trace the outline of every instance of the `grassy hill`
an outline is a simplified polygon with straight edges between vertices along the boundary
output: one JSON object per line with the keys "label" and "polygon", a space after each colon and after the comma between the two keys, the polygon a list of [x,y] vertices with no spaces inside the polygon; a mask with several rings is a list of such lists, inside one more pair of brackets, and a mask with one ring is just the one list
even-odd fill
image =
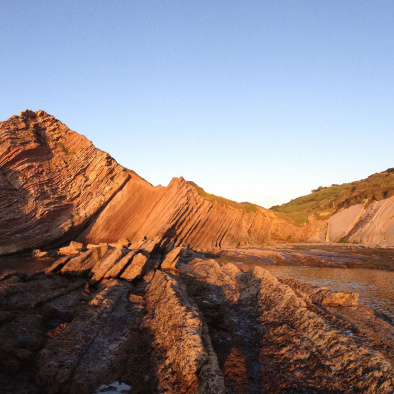
{"label": "grassy hill", "polygon": [[309,222],[308,216],[312,215],[318,219],[327,219],[336,212],[342,208],[361,203],[366,200],[369,203],[394,196],[394,167],[383,172],[374,174],[365,179],[340,185],[334,185],[327,187],[320,187],[308,195],[297,198],[285,204],[278,206],[274,206],[270,208],[284,218],[299,226]]}

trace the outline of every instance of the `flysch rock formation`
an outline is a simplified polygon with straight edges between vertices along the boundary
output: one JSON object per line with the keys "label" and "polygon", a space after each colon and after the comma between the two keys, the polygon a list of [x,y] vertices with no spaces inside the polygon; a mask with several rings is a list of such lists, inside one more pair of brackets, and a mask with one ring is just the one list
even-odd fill
{"label": "flysch rock formation", "polygon": [[84,137],[70,130],[62,123],[43,111],[34,112],[27,109],[18,116],[13,116],[0,124],[0,254],[11,253],[52,244],[59,244],[75,237],[94,215],[98,213],[124,185],[130,177],[129,173],[115,162],[108,154],[95,148],[91,142]]}
{"label": "flysch rock formation", "polygon": [[275,213],[260,207],[254,212],[246,212],[234,207],[208,201],[198,195],[197,190],[182,178],[174,178],[167,187],[154,187],[149,184],[138,179],[130,179],[127,184],[111,201],[101,213],[82,234],[78,239],[84,242],[112,242],[120,238],[128,238],[133,242],[145,236],[149,238],[156,236],[161,236],[173,242],[177,245],[190,246],[195,249],[208,250],[219,247],[230,247],[265,244],[273,239],[279,241],[289,241],[312,240],[317,241],[326,224],[322,220],[304,227],[297,227],[278,217]]}
{"label": "flysch rock formation", "polygon": [[[394,327],[374,315],[373,311],[359,304],[355,293],[335,292],[286,278],[278,279],[259,266],[245,273],[232,264],[222,264],[192,253],[171,249],[166,240],[142,240],[128,247],[96,245],[75,255],[61,257],[48,270],[29,275],[10,272],[0,276],[0,392],[57,393],[95,393],[122,390],[135,393],[214,393],[307,392],[341,392],[390,393],[394,388],[393,357]],[[171,261],[171,268],[161,269],[165,260]],[[363,324],[366,315],[368,324]]]}
{"label": "flysch rock formation", "polygon": [[[309,223],[301,226],[295,226],[283,215],[254,205],[252,210],[243,209],[242,204],[228,205],[217,200],[209,201],[199,194],[198,189],[182,178],[174,178],[167,187],[153,186],[133,172],[122,167],[106,153],[94,147],[92,143],[43,111],[26,111],[0,123],[0,255],[35,249],[46,249],[63,244],[73,239],[86,243],[113,242],[123,238],[135,243],[144,237],[150,239],[159,236],[177,245],[201,250],[262,245],[272,242],[311,242],[347,240],[351,242],[394,243],[394,196],[368,205],[352,206],[326,220],[319,220],[311,216]],[[77,247],[63,249],[64,254],[78,254]]]}
{"label": "flysch rock formation", "polygon": [[326,240],[337,242],[341,240],[345,240],[352,243],[377,244],[394,244],[394,196],[383,200],[373,202],[369,205],[365,204],[358,204],[342,210],[330,217],[328,221],[326,235]]}

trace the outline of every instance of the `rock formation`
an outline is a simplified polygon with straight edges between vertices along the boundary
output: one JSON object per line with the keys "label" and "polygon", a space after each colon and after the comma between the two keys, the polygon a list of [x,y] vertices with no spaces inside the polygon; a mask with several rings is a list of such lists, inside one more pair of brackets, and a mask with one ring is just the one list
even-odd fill
{"label": "rock formation", "polygon": [[329,218],[327,228],[327,233],[326,238],[331,241],[337,242],[342,240],[353,243],[381,244],[394,242],[394,196],[389,198],[367,204],[368,203],[354,205],[348,208],[343,209]]}
{"label": "rock formation", "polygon": [[124,185],[130,177],[129,173],[115,162],[108,154],[97,149],[84,137],[70,130],[62,123],[43,111],[34,112],[27,110],[0,123],[0,254],[11,253],[27,249],[38,248],[44,245],[59,244],[76,236],[94,215],[98,213]]}
{"label": "rock formation", "polygon": [[[107,154],[97,149],[84,137],[70,130],[58,120],[42,111],[35,112],[27,110],[0,123],[0,255],[24,250],[41,249],[60,245],[76,238],[83,243],[116,242],[121,239],[120,247],[136,242],[145,237],[152,239],[158,236],[176,245],[201,250],[262,245],[272,242],[328,241],[371,242],[375,243],[394,242],[394,197],[389,198],[392,192],[390,183],[387,188],[380,186],[379,197],[381,201],[360,203],[360,192],[349,192],[352,201],[360,204],[348,206],[343,195],[341,202],[343,211],[328,210],[329,215],[325,219],[321,210],[316,214],[308,214],[308,220],[297,224],[292,214],[283,213],[278,207],[275,212],[252,204],[240,204],[208,194],[196,185],[181,178],[174,178],[167,187],[154,187],[133,172],[122,167]],[[62,249],[64,254],[78,254],[77,246]],[[393,172],[383,173],[385,182],[391,182]],[[324,204],[319,208],[326,209]],[[326,193],[322,190],[316,193]]]}
{"label": "rock formation", "polygon": [[[220,264],[216,261],[172,251],[165,240],[144,241],[121,249],[103,245],[79,252],[78,256],[63,256],[45,271],[28,276],[14,272],[0,276],[0,392],[56,393],[95,393],[117,386],[134,393],[245,393],[294,391],[299,392],[341,392],[390,393],[394,388],[393,358],[394,327],[376,317],[370,309],[358,304],[354,293],[334,292],[285,278],[278,279],[259,266],[244,273],[232,264]],[[179,260],[172,270],[163,271],[159,268],[164,260],[172,260],[178,254]],[[123,275],[133,267],[137,268],[132,276]]]}
{"label": "rock formation", "polygon": [[120,238],[127,238],[134,242],[144,236],[151,238],[158,235],[164,237],[178,245],[190,246],[196,249],[210,250],[219,247],[231,247],[250,245],[261,245],[274,240],[282,241],[319,240],[319,234],[325,228],[326,222],[317,222],[304,227],[295,226],[268,210],[258,207],[255,212],[246,212],[239,208],[208,201],[198,195],[197,190],[182,178],[174,178],[167,187],[154,187],[140,179],[131,179],[121,191],[116,195],[99,216],[79,238],[85,242],[113,242]]}

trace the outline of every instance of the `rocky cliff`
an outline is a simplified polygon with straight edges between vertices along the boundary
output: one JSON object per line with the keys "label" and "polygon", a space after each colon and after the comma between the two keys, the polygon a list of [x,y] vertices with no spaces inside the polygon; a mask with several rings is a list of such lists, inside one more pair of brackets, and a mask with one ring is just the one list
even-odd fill
{"label": "rocky cliff", "polygon": [[[210,250],[216,248],[261,245],[274,241],[287,242],[311,241],[310,242],[347,240],[351,242],[394,242],[394,197],[390,198],[394,173],[372,176],[367,186],[358,183],[327,188],[312,195],[312,199],[306,196],[272,210],[246,203],[240,204],[207,193],[192,182],[187,182],[182,178],[174,178],[167,187],[154,187],[133,172],[122,167],[106,153],[96,148],[85,137],[68,129],[64,124],[42,111],[35,112],[27,110],[0,123],[0,255],[36,248],[53,246],[77,237],[83,242],[114,242],[124,237],[136,242],[143,237],[153,238],[160,236],[177,245],[191,246],[196,249]],[[381,201],[360,203],[363,194],[368,197],[371,186],[380,192],[372,197]],[[315,201],[318,207],[311,210],[310,201]]]}
{"label": "rocky cliff", "polygon": [[266,209],[258,207],[251,213],[240,207],[223,204],[215,201],[211,202],[201,197],[196,189],[182,178],[174,178],[167,187],[154,187],[140,179],[134,177],[128,181],[127,185],[118,193],[98,217],[82,235],[79,239],[85,242],[114,242],[119,239],[127,238],[134,242],[145,236],[149,238],[161,236],[178,245],[189,245],[194,248],[210,250],[217,247],[230,247],[265,244],[273,239],[281,241],[319,240],[319,234],[325,226],[325,222],[315,222],[306,226],[298,227],[279,217],[274,213]]}
{"label": "rocky cliff", "polygon": [[95,148],[91,142],[84,137],[70,130],[62,123],[43,111],[34,112],[27,110],[0,123],[0,254],[10,253],[56,243],[61,243],[76,236],[92,217],[97,214],[124,185],[131,175],[120,166],[106,153]]}
{"label": "rocky cliff", "polygon": [[327,227],[326,240],[337,242],[345,242],[371,244],[382,244],[386,243],[391,244],[394,242],[394,196],[380,201],[375,201],[371,203],[367,201],[362,204],[357,204],[345,209],[343,209],[329,218]]}

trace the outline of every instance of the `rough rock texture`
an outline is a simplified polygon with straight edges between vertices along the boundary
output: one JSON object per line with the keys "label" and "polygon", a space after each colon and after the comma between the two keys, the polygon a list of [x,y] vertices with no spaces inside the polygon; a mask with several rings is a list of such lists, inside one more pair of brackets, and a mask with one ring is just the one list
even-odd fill
{"label": "rough rock texture", "polygon": [[145,236],[150,239],[159,236],[173,242],[177,245],[190,246],[194,248],[210,250],[217,247],[264,244],[273,239],[287,241],[311,239],[317,240],[326,223],[322,221],[303,227],[294,226],[278,217],[275,213],[257,206],[256,212],[246,212],[235,207],[208,201],[200,196],[195,188],[189,184],[182,178],[174,178],[167,187],[155,187],[140,179],[131,179],[127,184],[113,199],[94,222],[79,238],[86,243],[90,243],[102,241],[114,242],[121,238],[126,238],[134,242]]}
{"label": "rough rock texture", "polygon": [[175,269],[175,268],[180,256],[183,249],[184,248],[178,247],[169,252],[164,260],[161,265],[161,269]]}
{"label": "rough rock texture", "polygon": [[318,303],[325,306],[358,306],[358,299],[359,295],[354,292],[348,292],[332,291],[325,287],[320,287],[298,280],[290,278],[285,277],[281,277],[279,280],[290,287],[300,296],[305,299],[307,297],[311,302]]}
{"label": "rough rock texture", "polygon": [[[120,166],[107,154],[97,149],[84,137],[70,130],[58,120],[42,111],[34,112],[27,110],[0,123],[0,254],[61,244],[79,235],[79,239],[85,243],[111,242],[113,247],[122,248],[145,237],[151,240],[158,236],[178,246],[191,247],[202,250],[218,248],[268,244],[273,241],[284,241],[291,242],[347,239],[352,242],[368,242],[373,243],[394,242],[394,197],[373,203],[366,207],[361,204],[334,215],[329,222],[311,217],[309,223],[302,226],[294,226],[284,215],[256,206],[246,208],[241,204],[228,204],[222,199],[207,200],[196,187],[181,178],[174,178],[167,187],[154,187],[136,174]],[[77,246],[63,249],[64,254],[77,254]]]}
{"label": "rough rock texture", "polygon": [[[59,393],[91,393],[117,386],[134,393],[182,393],[337,392],[390,393],[394,388],[393,358],[394,333],[393,326],[380,319],[368,307],[353,304],[355,296],[319,288],[288,279],[280,281],[264,269],[258,267],[244,273],[234,265],[201,258],[190,260],[194,254],[187,250],[180,254],[178,265],[170,272],[159,270],[160,265],[172,253],[170,245],[145,239],[135,243],[136,249],[119,249],[102,245],[77,255],[62,257],[44,272],[29,275],[10,272],[0,275],[0,392]],[[327,299],[335,304],[340,306],[322,305]]]}
{"label": "rough rock texture", "polygon": [[91,218],[101,210],[130,177],[129,173],[115,162],[108,154],[95,148],[92,143],[83,136],[70,130],[62,123],[43,111],[34,112],[27,110],[0,123],[0,254],[10,253],[49,244],[64,242],[78,234]]}
{"label": "rough rock texture", "polygon": [[131,263],[120,276],[122,279],[131,280],[142,277],[146,272],[148,267],[148,258],[144,255],[141,253],[137,253],[132,259]]}
{"label": "rough rock texture", "polygon": [[[224,384],[215,354],[211,348],[211,344],[206,350],[203,339],[203,321],[198,309],[188,297],[184,286],[174,275],[157,271],[147,290],[146,297],[147,308],[150,314],[146,324],[153,333],[155,338],[153,345],[158,359],[157,368],[157,373],[159,377],[158,392],[195,393],[225,393]],[[180,353],[184,357],[179,357]]]}
{"label": "rough rock texture", "polygon": [[[394,381],[393,369],[384,344],[379,345],[380,353],[375,346],[378,342],[365,341],[362,333],[352,329],[352,325],[336,318],[324,309],[320,309],[298,297],[290,287],[280,282],[267,271],[258,266],[245,274],[230,264],[221,267],[216,261],[194,261],[180,268],[190,296],[194,299],[208,323],[214,348],[218,355],[220,365],[224,375],[226,386],[235,392],[280,392],[284,391],[299,392],[389,392],[393,389]],[[344,310],[358,307],[340,307]]]}

